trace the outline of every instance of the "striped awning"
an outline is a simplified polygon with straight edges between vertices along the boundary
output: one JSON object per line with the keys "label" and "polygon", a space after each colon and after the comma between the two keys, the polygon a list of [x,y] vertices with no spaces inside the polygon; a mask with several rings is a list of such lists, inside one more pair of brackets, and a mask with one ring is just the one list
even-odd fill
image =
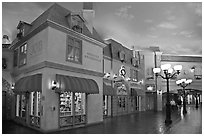
{"label": "striped awning", "polygon": [[59,84],[59,89],[56,90],[56,92],[63,92],[67,91],[74,92],[78,92],[92,94],[98,94],[99,92],[99,88],[96,82],[92,79],[83,78],[70,76],[60,75],[57,74],[56,77],[56,79]]}
{"label": "striped awning", "polygon": [[116,95],[116,90],[115,92],[114,88],[109,85],[106,85],[103,81],[103,95],[107,95],[112,96]]}
{"label": "striped awning", "polygon": [[15,84],[14,92],[18,93],[19,91],[19,93],[24,92],[32,92],[37,91],[41,92],[42,90],[42,74],[36,74],[34,75],[29,76],[25,77],[24,77],[18,80]]}

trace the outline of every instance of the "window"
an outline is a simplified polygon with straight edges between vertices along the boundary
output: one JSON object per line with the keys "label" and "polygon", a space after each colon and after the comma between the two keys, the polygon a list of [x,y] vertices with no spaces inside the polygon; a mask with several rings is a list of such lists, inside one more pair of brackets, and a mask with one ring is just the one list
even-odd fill
{"label": "window", "polygon": [[78,63],[82,63],[82,41],[72,37],[68,36],[67,41],[67,60],[70,61]]}
{"label": "window", "polygon": [[194,72],[194,76],[196,80],[201,80],[202,78],[202,69],[200,68],[195,68]]}
{"label": "window", "polygon": [[32,105],[30,105],[31,109],[30,111],[30,115],[35,116],[40,116],[40,92],[31,92],[30,95],[30,102],[31,100],[30,104]]}
{"label": "window", "polygon": [[146,72],[147,76],[147,79],[154,79],[154,77],[153,68],[147,68]]}
{"label": "window", "polygon": [[27,44],[25,44],[20,47],[19,61],[19,66],[22,66],[26,64],[27,60]]}
{"label": "window", "polygon": [[83,22],[81,18],[80,19],[79,15],[73,15],[71,16],[72,18],[71,17],[72,28],[73,30],[78,32],[81,33],[82,33],[83,27]]}
{"label": "window", "polygon": [[60,127],[68,126],[73,125],[81,124],[85,123],[86,113],[86,94],[84,93],[78,93],[68,92],[64,92],[60,94]]}
{"label": "window", "polygon": [[132,74],[131,74],[133,82],[134,81],[138,81],[139,80],[138,75],[138,71],[134,69],[132,69]]}
{"label": "window", "polygon": [[16,98],[16,116],[19,117],[25,118],[26,116],[26,99],[25,94],[20,94],[22,95],[17,95]]}
{"label": "window", "polygon": [[18,64],[18,49],[14,50],[14,66],[15,68]]}

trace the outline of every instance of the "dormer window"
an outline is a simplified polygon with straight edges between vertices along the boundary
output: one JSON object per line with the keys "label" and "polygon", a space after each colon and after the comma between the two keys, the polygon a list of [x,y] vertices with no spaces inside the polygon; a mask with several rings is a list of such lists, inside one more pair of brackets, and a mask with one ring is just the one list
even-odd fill
{"label": "dormer window", "polygon": [[83,32],[83,19],[79,16],[81,15],[71,15],[71,29],[73,29],[73,30],[78,32],[81,33]]}
{"label": "dormer window", "polygon": [[125,60],[125,52],[123,51],[119,51],[119,58],[121,62],[124,62]]}
{"label": "dormer window", "polygon": [[23,21],[20,21],[17,27],[18,33],[17,34],[17,38],[21,38],[25,36],[28,32],[30,28],[32,25],[27,23]]}

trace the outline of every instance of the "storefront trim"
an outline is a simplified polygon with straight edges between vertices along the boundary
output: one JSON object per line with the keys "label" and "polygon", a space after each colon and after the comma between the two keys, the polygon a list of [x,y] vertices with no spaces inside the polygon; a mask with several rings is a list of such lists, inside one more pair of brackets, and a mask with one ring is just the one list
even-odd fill
{"label": "storefront trim", "polygon": [[32,75],[30,76],[24,77],[20,79],[16,82],[14,92],[16,93],[21,92],[25,92],[29,91],[30,92],[34,92],[36,91],[41,92],[42,90],[42,74],[34,74],[36,75]]}
{"label": "storefront trim", "polygon": [[56,77],[56,79],[59,84],[60,88],[55,91],[58,92],[62,92],[66,91],[75,92],[91,94],[98,94],[99,92],[99,88],[96,82],[92,79],[82,78],[70,76],[60,75],[57,74]]}

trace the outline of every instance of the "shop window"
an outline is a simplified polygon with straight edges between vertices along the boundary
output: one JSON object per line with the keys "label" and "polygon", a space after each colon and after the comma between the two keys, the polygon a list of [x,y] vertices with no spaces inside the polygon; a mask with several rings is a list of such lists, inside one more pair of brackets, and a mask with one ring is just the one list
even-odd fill
{"label": "shop window", "polygon": [[82,41],[72,37],[68,36],[67,41],[68,41],[67,44],[67,60],[70,61],[78,63],[82,63]]}
{"label": "shop window", "polygon": [[19,60],[19,66],[22,66],[26,64],[27,62],[27,44],[25,44],[20,47]]}
{"label": "shop window", "polygon": [[39,92],[31,92],[30,95],[30,124],[37,127],[40,127],[40,101],[41,93]]}
{"label": "shop window", "polygon": [[31,105],[30,108],[31,106],[30,115],[35,116],[40,116],[40,92],[31,92],[30,94],[30,98],[31,102],[30,103]]}
{"label": "shop window", "polygon": [[85,123],[86,111],[85,99],[86,101],[85,95],[86,97],[85,93],[77,93],[69,92],[65,92],[60,94],[60,127],[68,126],[73,125],[81,124]]}
{"label": "shop window", "polygon": [[138,111],[139,109],[139,96],[135,96],[135,110]]}
{"label": "shop window", "polygon": [[26,116],[26,98],[24,94],[20,94],[22,95],[17,95],[16,98],[16,116],[18,117],[25,118]]}
{"label": "shop window", "polygon": [[71,18],[71,26],[73,30],[78,32],[81,33],[83,32],[83,22],[81,18],[80,19],[79,15],[72,15]]}
{"label": "shop window", "polygon": [[103,95],[103,115],[108,115],[108,96],[107,95]]}
{"label": "shop window", "polygon": [[17,49],[15,50],[14,51],[14,59],[13,57],[14,63],[13,65],[15,68],[18,64],[18,49]]}

